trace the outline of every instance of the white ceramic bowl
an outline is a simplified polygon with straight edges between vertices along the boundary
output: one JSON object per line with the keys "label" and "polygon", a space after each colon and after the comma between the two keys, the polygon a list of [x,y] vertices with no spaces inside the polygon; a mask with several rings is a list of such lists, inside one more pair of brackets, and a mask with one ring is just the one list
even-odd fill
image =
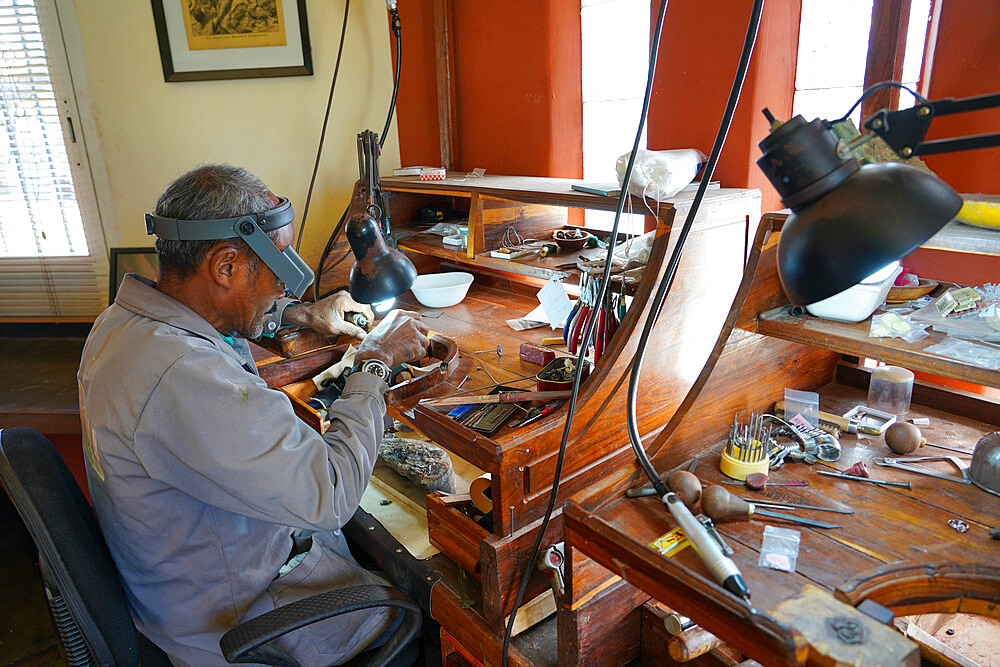
{"label": "white ceramic bowl", "polygon": [[826,299],[806,306],[808,312],[817,317],[851,323],[858,322],[867,318],[883,303],[896,278],[903,271],[898,262],[894,263],[874,274],[864,281]]}
{"label": "white ceramic bowl", "polygon": [[465,272],[447,272],[443,273],[419,275],[414,282],[410,289],[416,298],[422,305],[433,308],[442,308],[456,305],[464,299],[473,280],[473,275]]}

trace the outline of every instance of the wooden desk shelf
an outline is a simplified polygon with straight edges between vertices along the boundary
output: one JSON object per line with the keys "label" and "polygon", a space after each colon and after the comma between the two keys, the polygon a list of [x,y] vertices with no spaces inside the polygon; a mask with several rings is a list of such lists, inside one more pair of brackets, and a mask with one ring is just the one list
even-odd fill
{"label": "wooden desk shelf", "polygon": [[870,318],[858,323],[845,323],[822,319],[807,314],[793,315],[791,306],[781,306],[760,314],[756,322],[755,332],[789,341],[824,348],[845,354],[878,359],[886,363],[986,386],[1000,386],[1000,371],[990,370],[958,360],[928,352],[926,348],[942,342],[946,336],[939,332],[931,332],[929,337],[912,344],[897,338],[869,338]]}

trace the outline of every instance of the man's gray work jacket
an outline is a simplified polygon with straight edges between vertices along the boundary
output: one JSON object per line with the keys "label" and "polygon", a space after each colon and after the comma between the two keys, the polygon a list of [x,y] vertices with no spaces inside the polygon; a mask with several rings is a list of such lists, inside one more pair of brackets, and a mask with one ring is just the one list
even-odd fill
{"label": "man's gray work jacket", "polygon": [[[316,533],[306,558],[288,573],[276,578],[293,550],[292,536],[301,530],[336,531],[352,516],[369,481],[382,433],[385,383],[370,374],[358,373],[348,378],[343,395],[329,410],[330,429],[321,437],[295,416],[287,396],[266,386],[248,355],[244,359],[207,321],[148,282],[127,275],[114,303],[97,319],[84,348],[78,378],[89,488],[101,528],[125,585],[138,628],[181,665],[225,665],[217,642],[223,633],[245,619],[304,596],[329,589],[377,581],[352,560],[339,533]],[[291,649],[303,664],[332,664],[350,656],[386,628],[385,611],[380,610],[333,618],[290,634],[283,645]]]}

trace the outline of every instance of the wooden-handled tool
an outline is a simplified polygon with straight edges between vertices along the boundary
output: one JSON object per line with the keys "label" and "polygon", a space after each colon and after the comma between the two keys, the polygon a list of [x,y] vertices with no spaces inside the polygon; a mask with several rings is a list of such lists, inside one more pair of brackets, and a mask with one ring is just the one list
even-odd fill
{"label": "wooden-handled tool", "polygon": [[966,455],[972,455],[970,451],[934,443],[928,443],[917,426],[908,422],[897,422],[889,426],[884,435],[885,442],[892,451],[898,454],[908,454],[926,445],[943,449]]}
{"label": "wooden-handled tool", "polygon": [[419,404],[429,406],[450,406],[466,404],[479,404],[506,403],[556,399],[568,399],[573,392],[566,390],[558,391],[541,391],[505,392],[493,394],[474,396],[455,396],[443,398],[420,399]]}
{"label": "wooden-handled tool", "polygon": [[715,521],[720,522],[749,519],[753,514],[784,520],[818,528],[839,528],[839,525],[794,516],[758,508],[753,504],[731,494],[721,486],[712,485],[702,491],[701,504],[703,512]]}
{"label": "wooden-handled tool", "polygon": [[675,470],[668,474],[666,481],[668,488],[676,494],[688,508],[693,508],[698,502],[702,493],[702,488],[701,483],[696,475],[686,470]]}

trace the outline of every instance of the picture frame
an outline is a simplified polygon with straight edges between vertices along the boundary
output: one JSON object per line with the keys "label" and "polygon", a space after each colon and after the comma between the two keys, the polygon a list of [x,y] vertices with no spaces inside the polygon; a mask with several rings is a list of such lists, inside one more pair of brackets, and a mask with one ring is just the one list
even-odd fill
{"label": "picture frame", "polygon": [[114,302],[117,292],[126,273],[134,273],[151,280],[156,281],[158,276],[158,258],[154,247],[111,247],[110,251],[109,264],[109,305]]}
{"label": "picture frame", "polygon": [[[272,0],[275,13],[255,22],[247,18],[250,0],[151,0],[155,27],[165,82],[179,82],[309,75],[313,73],[305,0]],[[213,22],[213,13],[221,9],[226,13]],[[253,10],[259,14],[261,4],[254,1]]]}

